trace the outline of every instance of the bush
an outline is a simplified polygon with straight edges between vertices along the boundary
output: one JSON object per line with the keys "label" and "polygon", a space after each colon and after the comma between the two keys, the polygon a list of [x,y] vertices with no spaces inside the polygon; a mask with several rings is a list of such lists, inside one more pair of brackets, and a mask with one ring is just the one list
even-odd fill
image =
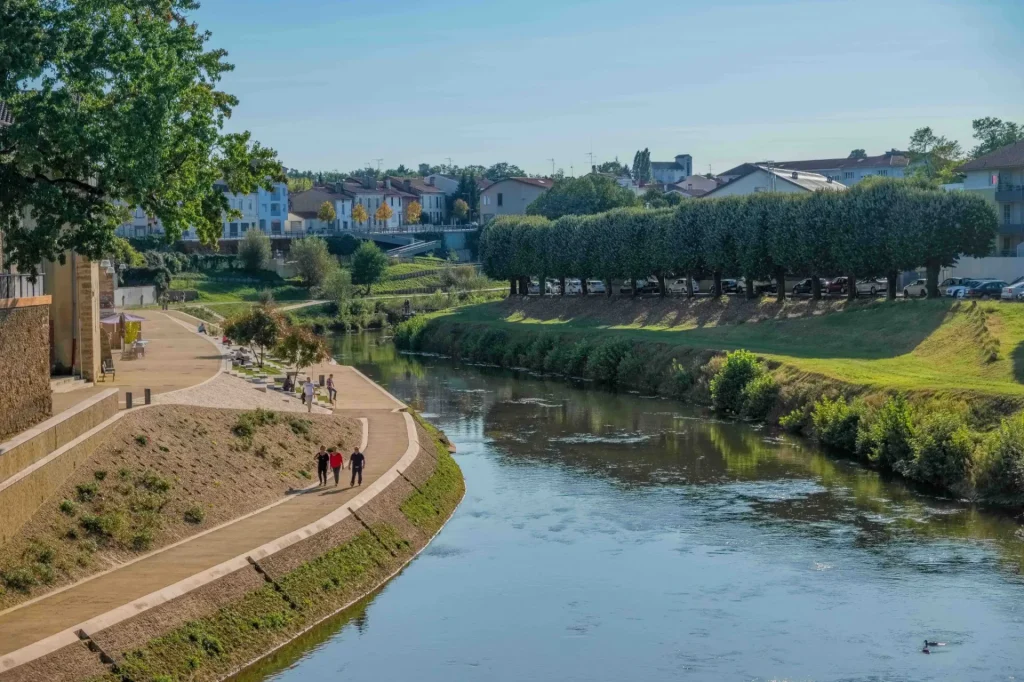
{"label": "bush", "polygon": [[261,427],[275,424],[278,420],[275,411],[258,408],[258,409],[239,414],[235,425],[233,426],[232,431],[235,435],[241,438],[251,438],[255,433],[257,429]]}
{"label": "bush", "polygon": [[148,528],[144,528],[137,531],[131,538],[131,546],[134,551],[143,551],[148,549],[152,546],[153,538],[153,532]]}
{"label": "bush", "polygon": [[95,470],[94,473],[94,478],[98,481],[104,481],[107,475],[107,471],[103,470]]}
{"label": "bush", "polygon": [[584,370],[584,377],[602,383],[613,385],[618,381],[618,367],[624,356],[632,351],[632,345],[626,341],[614,339],[605,341],[596,347],[588,356]]}
{"label": "bush", "polygon": [[816,437],[820,444],[835,451],[847,454],[855,454],[857,447],[858,428],[861,416],[853,410],[841,396],[834,399],[823,397],[815,403],[811,413],[811,419]]}
{"label": "bush", "polygon": [[63,499],[60,503],[59,507],[60,511],[66,515],[73,516],[76,512],[76,505],[72,501],[67,499]]}
{"label": "bush", "polygon": [[694,385],[694,378],[692,373],[682,364],[674,358],[671,363],[669,380],[670,392],[673,397],[681,397]]}
{"label": "bush", "polygon": [[183,517],[187,523],[195,524],[199,524],[203,522],[205,518],[205,512],[201,506],[193,506],[185,511]]}
{"label": "bush", "polygon": [[144,488],[152,492],[159,493],[165,493],[171,488],[171,482],[152,471],[146,471],[141,476],[139,480],[139,485]]}
{"label": "bush", "polygon": [[427,323],[427,318],[421,316],[414,317],[399,324],[396,329],[394,336],[394,342],[397,348],[412,351],[419,350],[419,342]]}
{"label": "bush", "polygon": [[13,589],[23,592],[27,592],[31,587],[37,583],[36,576],[29,569],[22,567],[18,567],[3,572],[0,576],[7,587]]}
{"label": "bush", "polygon": [[1002,421],[998,429],[990,437],[986,444],[982,470],[978,477],[978,490],[985,498],[1002,501],[1019,502],[1024,493],[1024,415],[1018,415]]}
{"label": "bush", "polygon": [[754,354],[745,350],[739,350],[728,353],[721,368],[711,381],[710,386],[712,404],[716,410],[738,414],[743,412],[745,397],[744,390],[749,383],[762,374],[764,370]]}
{"label": "bush", "polygon": [[752,419],[762,420],[773,410],[778,394],[778,387],[773,377],[766,372],[755,378],[746,385],[743,391],[743,409],[745,414]]}
{"label": "bush", "polygon": [[914,459],[913,444],[914,431],[912,409],[902,394],[889,398],[875,414],[868,430],[872,444],[868,453],[869,459],[880,466],[904,474],[909,474]]}
{"label": "bush", "polygon": [[809,415],[806,407],[799,407],[780,417],[779,422],[780,427],[792,434],[802,434],[807,425]]}
{"label": "bush", "polygon": [[76,485],[76,493],[80,502],[87,502],[91,501],[96,497],[98,490],[97,484],[90,482]]}
{"label": "bush", "polygon": [[262,270],[268,266],[272,257],[271,241],[265,233],[258,229],[248,229],[238,245],[238,259],[244,269],[251,272]]}
{"label": "bush", "polygon": [[584,340],[580,340],[573,345],[568,355],[568,363],[563,372],[568,377],[580,378],[584,376],[585,369],[587,365],[589,356],[592,351],[592,347],[588,341]]}
{"label": "bush", "polygon": [[950,489],[958,489],[965,482],[969,480],[973,466],[974,443],[970,431],[957,415],[947,412],[934,412],[925,416],[917,427],[912,439],[915,455],[914,476],[928,483]]}

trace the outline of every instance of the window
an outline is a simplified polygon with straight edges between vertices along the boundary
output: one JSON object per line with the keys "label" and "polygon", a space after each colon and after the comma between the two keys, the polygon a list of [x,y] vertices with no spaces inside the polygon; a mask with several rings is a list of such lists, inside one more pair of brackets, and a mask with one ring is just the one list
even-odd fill
{"label": "window", "polygon": [[497,193],[497,206],[503,206],[503,193]]}
{"label": "window", "polygon": [[1011,204],[1003,204],[1003,222],[1007,224],[1011,222]]}
{"label": "window", "polygon": [[844,171],[844,179],[850,180],[849,179],[854,179],[854,172],[850,171],[846,171],[845,173]]}
{"label": "window", "polygon": [[281,221],[271,221],[271,233],[274,235],[281,235]]}
{"label": "window", "polygon": [[238,223],[229,223],[229,237],[238,237]]}
{"label": "window", "polygon": [[260,219],[259,222],[259,227],[261,231],[266,232],[266,220],[264,219]]}
{"label": "window", "polygon": [[249,223],[245,222],[244,222],[242,223],[241,224],[241,232],[247,232],[249,228]]}
{"label": "window", "polygon": [[272,203],[270,209],[270,214],[272,217],[281,216],[280,209],[280,204]]}

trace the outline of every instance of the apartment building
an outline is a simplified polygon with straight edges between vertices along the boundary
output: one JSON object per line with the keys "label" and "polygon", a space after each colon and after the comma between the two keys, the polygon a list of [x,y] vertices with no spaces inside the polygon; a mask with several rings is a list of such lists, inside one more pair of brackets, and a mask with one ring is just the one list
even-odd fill
{"label": "apartment building", "polygon": [[873,156],[804,160],[800,161],[765,161],[754,163],[745,163],[719,174],[718,179],[729,182],[747,174],[756,166],[776,168],[780,170],[813,173],[843,184],[847,186],[853,185],[868,177],[877,176],[891,178],[905,178],[910,161],[908,153],[893,149],[881,155]]}
{"label": "apartment building", "polygon": [[1023,256],[1024,234],[1024,141],[1019,141],[972,160],[958,169],[965,174],[963,189],[980,193],[992,202],[995,206],[999,221],[999,230],[995,246],[995,255],[1008,256]]}

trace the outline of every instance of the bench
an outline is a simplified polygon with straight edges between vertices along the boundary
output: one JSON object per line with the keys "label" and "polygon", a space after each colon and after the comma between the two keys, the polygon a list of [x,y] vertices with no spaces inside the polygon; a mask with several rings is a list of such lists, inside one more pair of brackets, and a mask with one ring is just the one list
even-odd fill
{"label": "bench", "polygon": [[104,383],[108,374],[114,379],[116,379],[116,375],[115,370],[112,359],[104,359],[101,364],[101,374],[103,378]]}

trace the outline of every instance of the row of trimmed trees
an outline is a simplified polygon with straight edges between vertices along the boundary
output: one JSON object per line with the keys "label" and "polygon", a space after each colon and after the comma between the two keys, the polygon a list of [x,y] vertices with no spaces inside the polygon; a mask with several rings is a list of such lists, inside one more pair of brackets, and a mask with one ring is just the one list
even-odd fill
{"label": "row of trimmed trees", "polygon": [[[484,272],[492,278],[509,280],[512,295],[526,294],[530,276],[560,278],[564,294],[566,277],[580,277],[585,291],[587,277],[602,279],[610,296],[612,279],[634,280],[656,275],[665,295],[665,277],[713,278],[716,292],[720,293],[722,276],[743,277],[748,281],[776,279],[780,301],[785,295],[785,275],[812,277],[812,297],[821,298],[820,276],[846,275],[852,281],[872,277],[887,277],[889,298],[895,298],[898,273],[923,267],[927,270],[928,295],[937,297],[939,269],[953,264],[959,256],[984,256],[990,252],[997,229],[997,216],[986,200],[970,192],[947,192],[895,179],[859,185],[844,192],[822,191],[803,195],[764,193],[743,197],[692,200],[670,209],[618,209],[595,215],[568,215],[553,221],[537,216],[501,216],[484,228],[480,246]],[[849,296],[856,296],[856,287],[849,286]],[[754,296],[753,287],[746,286],[747,296]]]}

